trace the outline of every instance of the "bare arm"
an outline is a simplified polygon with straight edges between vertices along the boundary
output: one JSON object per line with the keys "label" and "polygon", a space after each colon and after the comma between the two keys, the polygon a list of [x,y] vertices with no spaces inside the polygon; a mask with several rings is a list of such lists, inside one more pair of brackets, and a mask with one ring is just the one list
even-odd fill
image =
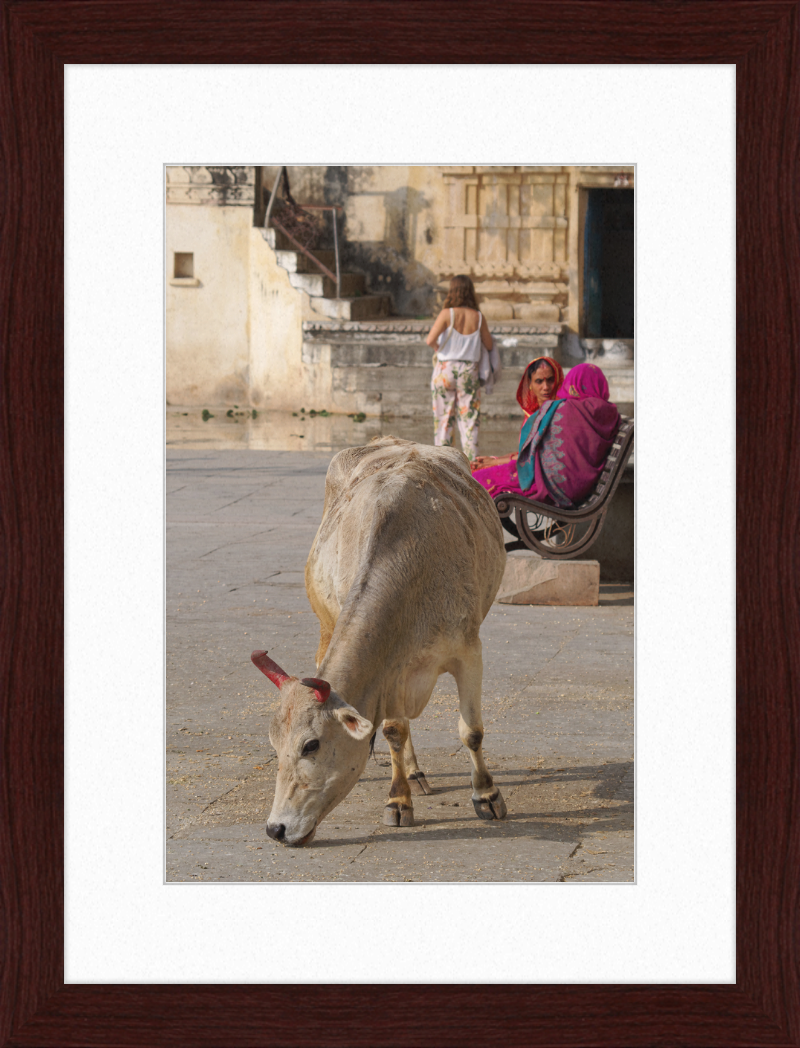
{"label": "bare arm", "polygon": [[471,469],[473,472],[478,469],[481,469],[508,463],[515,461],[517,457],[516,451],[510,454],[501,456],[477,456],[471,463]]}
{"label": "bare arm", "polygon": [[442,310],[433,325],[425,341],[432,348],[436,346],[440,334],[447,328],[449,319],[449,310]]}

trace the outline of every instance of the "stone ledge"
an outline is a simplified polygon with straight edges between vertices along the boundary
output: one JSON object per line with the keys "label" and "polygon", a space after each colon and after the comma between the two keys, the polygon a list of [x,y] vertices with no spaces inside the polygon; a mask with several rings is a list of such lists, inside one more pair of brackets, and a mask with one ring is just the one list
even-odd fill
{"label": "stone ledge", "polygon": [[250,166],[166,166],[166,203],[179,204],[225,206],[254,206],[255,167]]}
{"label": "stone ledge", "polygon": [[[395,336],[376,337],[365,336],[357,340],[343,336],[332,338],[304,338],[302,345],[302,361],[307,364],[323,364],[332,368],[351,367],[416,367],[426,369],[429,382],[432,363],[432,350],[417,337]],[[502,347],[500,351],[503,367],[502,389],[514,397],[525,367],[533,355],[538,353],[552,354],[556,349],[552,336],[525,336],[512,347]]]}
{"label": "stone ledge", "polygon": [[[412,334],[417,336],[428,333],[433,322],[432,318],[420,321],[401,318],[397,320],[367,321],[303,321],[304,338],[329,337],[333,335],[346,335],[350,338]],[[560,335],[565,325],[558,323],[542,323],[508,322],[492,323],[491,328],[493,334],[501,336],[542,335]]]}
{"label": "stone ledge", "polygon": [[600,565],[597,560],[547,560],[532,551],[520,550],[508,553],[504,576],[496,599],[497,603],[534,605],[571,606],[597,606],[599,602]]}

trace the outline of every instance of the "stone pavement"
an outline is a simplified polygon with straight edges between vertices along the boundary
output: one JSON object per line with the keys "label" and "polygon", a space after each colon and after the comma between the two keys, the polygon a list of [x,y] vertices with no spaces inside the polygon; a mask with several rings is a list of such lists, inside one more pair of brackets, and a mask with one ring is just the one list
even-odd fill
{"label": "stone pavement", "polygon": [[289,674],[312,675],[319,628],[305,596],[302,570],[322,513],[325,474],[333,451],[227,450],[194,446],[168,447],[167,458],[166,881],[633,881],[633,586],[602,586],[600,607],[536,607],[495,604],[483,625],[485,757],[508,805],[508,819],[496,823],[477,819],[470,800],[469,758],[458,737],[456,682],[444,675],[412,732],[420,763],[435,793],[415,799],[415,827],[387,828],[380,823],[391,777],[388,750],[379,732],[374,755],[352,793],[321,825],[311,847],[291,850],[266,838],[265,825],[272,798],[276,761],[266,733],[279,693],[250,663],[250,651],[264,647]]}

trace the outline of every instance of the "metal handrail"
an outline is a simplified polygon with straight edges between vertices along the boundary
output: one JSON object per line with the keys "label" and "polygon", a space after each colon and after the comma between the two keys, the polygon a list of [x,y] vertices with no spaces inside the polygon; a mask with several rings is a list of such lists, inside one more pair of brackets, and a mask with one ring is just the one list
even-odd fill
{"label": "metal handrail", "polygon": [[[306,210],[323,211],[330,211],[332,215],[334,239],[335,267],[335,273],[326,267],[309,249],[305,247],[276,219],[272,219],[272,225],[281,232],[328,277],[336,282],[336,298],[340,299],[341,281],[341,273],[337,221],[337,213],[344,209],[338,205],[325,205],[303,204],[298,206]],[[279,184],[283,175],[285,180],[288,193],[289,188],[287,167],[282,166],[273,186],[264,221],[264,228],[269,228],[273,208],[276,198]]]}

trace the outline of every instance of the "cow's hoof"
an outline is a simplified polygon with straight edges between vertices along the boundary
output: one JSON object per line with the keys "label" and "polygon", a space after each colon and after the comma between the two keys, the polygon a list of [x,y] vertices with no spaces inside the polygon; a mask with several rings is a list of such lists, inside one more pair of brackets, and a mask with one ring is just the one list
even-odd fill
{"label": "cow's hoof", "polygon": [[393,802],[385,807],[383,815],[383,824],[394,827],[399,826],[405,827],[414,825],[413,807]]}
{"label": "cow's hoof", "polygon": [[430,795],[434,792],[427,782],[424,773],[420,771],[412,774],[408,776],[408,780],[409,784],[415,792],[419,794]]}
{"label": "cow's hoof", "polygon": [[473,798],[473,803],[476,813],[480,818],[489,820],[505,818],[507,814],[507,807],[498,788],[487,798]]}

